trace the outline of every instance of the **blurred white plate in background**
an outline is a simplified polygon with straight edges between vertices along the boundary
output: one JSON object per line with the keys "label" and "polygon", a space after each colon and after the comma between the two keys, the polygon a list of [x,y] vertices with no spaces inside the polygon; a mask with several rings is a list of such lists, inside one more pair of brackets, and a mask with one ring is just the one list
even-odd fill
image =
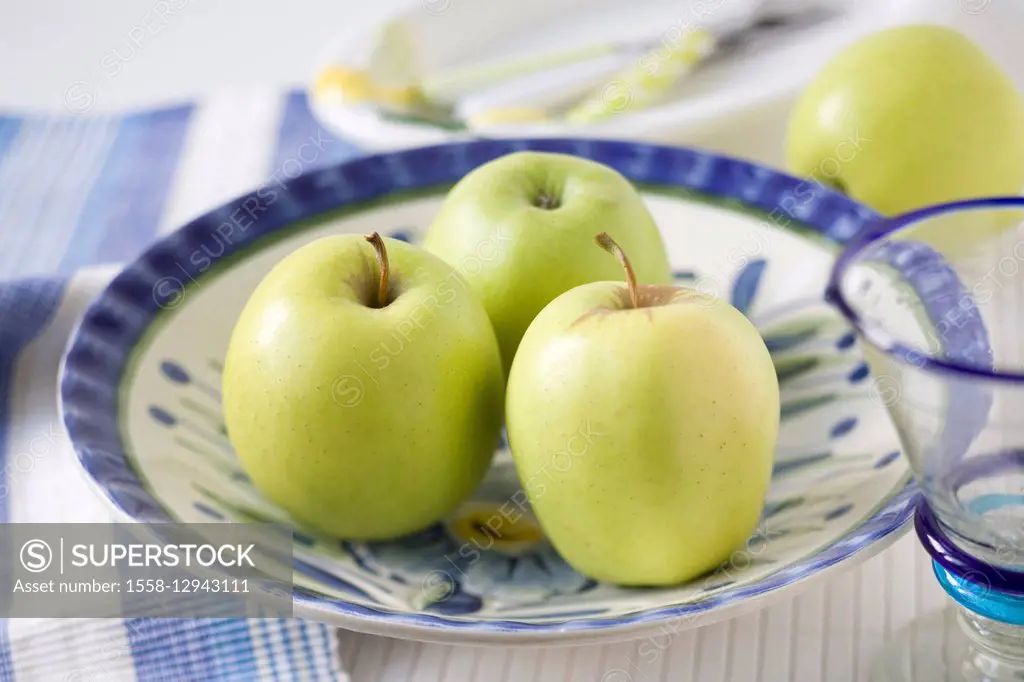
{"label": "blurred white plate in background", "polygon": [[[769,39],[697,71],[682,84],[686,96],[640,111],[625,110],[600,123],[584,125],[557,123],[495,125],[475,130],[451,130],[382,118],[376,112],[343,103],[338,97],[310,91],[311,106],[327,128],[373,150],[392,149],[474,137],[575,136],[636,139],[701,147],[780,167],[786,117],[800,89],[832,55],[864,35],[892,24],[923,21],[955,25],[976,40],[1023,85],[1024,75],[1013,29],[1024,21],[1024,3],[994,3],[990,0],[822,0],[822,4],[844,10],[845,15],[778,40]],[[703,20],[728,21],[772,0],[654,0],[625,3],[608,0],[523,0],[513,3],[494,0],[422,0],[386,20],[355,27],[328,48],[317,72],[336,64],[365,66],[373,53],[373,43],[384,25],[399,26],[417,50],[404,56],[426,74],[461,64],[477,65],[493,58],[661,36],[659,50],[672,48],[679,35]],[[562,76],[583,90],[592,76],[584,65],[579,71],[567,70]],[[506,89],[504,99],[515,100],[519,92]]]}
{"label": "blurred white plate in background", "polygon": [[[778,164],[781,155],[782,135],[764,133],[770,129],[780,130],[794,96],[822,63],[839,49],[883,24],[885,2],[875,0],[853,3],[825,0],[821,4],[845,9],[845,15],[796,32],[779,41],[770,38],[698,70],[683,83],[685,97],[639,111],[624,110],[599,123],[579,125],[558,122],[493,126],[475,130],[447,130],[417,123],[387,120],[368,108],[347,104],[338,96],[311,88],[310,99],[315,112],[327,127],[371,149],[391,149],[469,137],[576,136],[637,139],[700,146],[762,162]],[[767,0],[691,0],[681,3],[662,0],[628,4],[606,0],[529,0],[513,3],[479,0],[427,0],[390,18],[392,30],[403,32],[413,49],[403,57],[427,74],[459,64],[478,64],[499,56],[505,57],[612,42],[656,38],[655,58],[678,43],[679,37],[706,20],[714,24],[734,20]],[[338,64],[364,68],[370,63],[381,23],[356,28],[330,48],[319,70]]]}

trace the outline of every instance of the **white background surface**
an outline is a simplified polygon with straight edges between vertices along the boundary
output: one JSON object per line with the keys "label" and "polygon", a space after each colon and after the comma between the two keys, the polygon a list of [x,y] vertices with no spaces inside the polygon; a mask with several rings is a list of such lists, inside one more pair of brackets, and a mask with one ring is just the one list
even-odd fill
{"label": "white background surface", "polygon": [[[95,3],[72,0],[0,0],[0,108],[62,109],[63,92],[75,81],[98,82],[96,110],[117,110],[183,100],[228,88],[258,85],[300,86],[309,79],[325,44],[360,20],[371,20],[401,6],[402,0],[289,0],[285,2],[234,0],[166,0],[170,10],[163,21],[155,10],[159,0],[101,0]],[[122,71],[107,79],[100,62],[114,50],[124,57]],[[130,41],[130,36],[140,36],[138,49]]]}
{"label": "white background surface", "polygon": [[[65,90],[79,80],[95,85],[96,112],[145,107],[248,86],[300,86],[307,80],[332,39],[403,4],[402,0],[293,0],[271,3],[237,0],[167,0],[174,11],[163,20],[153,14],[156,0],[105,0],[101,2],[73,2],[69,0],[0,0],[0,109],[62,110]],[[945,604],[916,539],[908,536],[882,555],[796,598],[743,618],[671,636],[657,642],[657,655],[651,655],[652,643],[644,641],[603,647],[504,650],[433,646],[341,633],[342,652],[356,682],[383,680],[420,680],[441,682],[527,680],[590,682],[758,682],[849,682],[867,680],[870,662],[878,646],[915,616]],[[1024,85],[1024,37],[1024,3],[1019,0],[886,0],[878,21],[925,19],[955,24],[973,36]],[[758,122],[749,116],[743,133],[753,137],[779,137],[778,118]],[[101,59],[120,49],[122,67],[115,77],[102,77]],[[128,40],[134,31],[142,46],[133,48]],[[733,137],[733,130],[722,130],[721,138]]]}
{"label": "white background surface", "polygon": [[[75,2],[71,0],[0,0],[0,108],[62,109],[65,90],[79,80],[95,85],[97,90],[96,111],[125,109],[183,100],[230,88],[258,85],[297,86],[306,82],[333,40],[359,26],[373,22],[400,7],[443,2],[482,2],[486,0],[290,0],[286,2],[256,2],[244,0],[102,0],[98,2]],[[925,20],[954,24],[977,39],[1024,85],[1024,59],[1017,59],[1018,36],[1024,36],[1024,3],[1019,0],[852,0],[876,6],[880,26],[894,21]],[[109,78],[100,61],[113,55],[116,49],[123,67]],[[160,2],[171,9],[161,19]],[[721,0],[730,3],[746,3],[764,0]],[[640,4],[645,0],[620,0],[625,4]],[[130,41],[137,36],[138,48]]]}

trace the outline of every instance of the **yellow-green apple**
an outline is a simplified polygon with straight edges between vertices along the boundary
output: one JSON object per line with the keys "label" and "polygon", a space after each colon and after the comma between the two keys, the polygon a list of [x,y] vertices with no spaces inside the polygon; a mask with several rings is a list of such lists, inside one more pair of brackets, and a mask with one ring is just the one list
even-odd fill
{"label": "yellow-green apple", "polygon": [[935,25],[905,25],[876,32],[843,50],[827,64],[801,94],[791,114],[787,138],[787,165],[794,174],[833,186],[886,215],[899,214],[928,205],[981,196],[1015,195],[1024,190],[1024,105],[1020,94],[1005,72],[967,37],[952,28]]}
{"label": "yellow-green apple", "polygon": [[617,278],[616,264],[594,253],[591,241],[596,231],[607,231],[631,254],[640,282],[663,285],[672,282],[671,270],[659,231],[644,202],[627,179],[608,166],[566,154],[538,152],[516,152],[494,160],[473,170],[452,188],[426,234],[423,248],[443,258],[465,277],[479,295],[495,328],[506,370],[510,366],[521,337],[537,313],[559,294],[584,283]]}
{"label": "yellow-green apple", "polygon": [[511,369],[506,394],[507,429],[516,469],[544,532],[568,563],[589,577],[624,585],[668,585],[686,581],[714,568],[736,551],[757,527],[770,479],[779,423],[779,388],[771,357],[756,329],[741,312],[721,300],[684,287],[637,284],[627,258],[607,235],[599,235],[600,244],[620,257],[628,282],[592,282],[564,293],[543,309],[526,331]]}
{"label": "yellow-green apple", "polygon": [[223,401],[228,437],[257,489],[302,524],[331,536],[354,539],[388,539],[423,529],[456,507],[483,479],[496,445],[502,420],[503,376],[498,345],[485,310],[460,276],[443,261],[415,247],[373,234],[365,238],[355,235],[328,236],[302,247],[279,262],[255,289],[234,326],[224,364]]}

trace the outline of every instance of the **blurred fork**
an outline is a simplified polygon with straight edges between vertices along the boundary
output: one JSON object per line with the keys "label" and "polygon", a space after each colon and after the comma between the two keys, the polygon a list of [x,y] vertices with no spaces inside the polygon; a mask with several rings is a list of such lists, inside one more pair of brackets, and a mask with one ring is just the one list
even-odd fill
{"label": "blurred fork", "polygon": [[722,20],[707,15],[685,26],[672,41],[664,37],[611,45],[605,54],[544,71],[529,74],[486,91],[463,96],[454,110],[472,128],[519,123],[562,122],[583,124],[599,122],[625,110],[637,111],[664,101],[687,75],[709,63],[729,57],[750,44],[772,37],[779,38],[839,16],[842,12],[827,6],[826,0],[763,0],[749,12]]}

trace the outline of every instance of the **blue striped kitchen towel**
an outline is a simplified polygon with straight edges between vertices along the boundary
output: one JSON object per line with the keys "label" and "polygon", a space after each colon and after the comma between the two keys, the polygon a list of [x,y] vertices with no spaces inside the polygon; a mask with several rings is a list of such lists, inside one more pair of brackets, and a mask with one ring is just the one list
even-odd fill
{"label": "blue striped kitchen towel", "polygon": [[[131,258],[156,237],[273,176],[284,178],[355,155],[354,146],[325,132],[314,119],[302,93],[250,91],[227,93],[192,104],[120,116],[0,117],[0,522],[103,522],[112,517],[79,470],[56,410],[57,367],[63,347],[81,311],[117,269],[111,265]],[[0,622],[0,680],[70,682],[272,680],[347,681],[339,656],[336,634],[326,626],[288,619],[180,620],[158,619],[102,620],[17,619]]]}

